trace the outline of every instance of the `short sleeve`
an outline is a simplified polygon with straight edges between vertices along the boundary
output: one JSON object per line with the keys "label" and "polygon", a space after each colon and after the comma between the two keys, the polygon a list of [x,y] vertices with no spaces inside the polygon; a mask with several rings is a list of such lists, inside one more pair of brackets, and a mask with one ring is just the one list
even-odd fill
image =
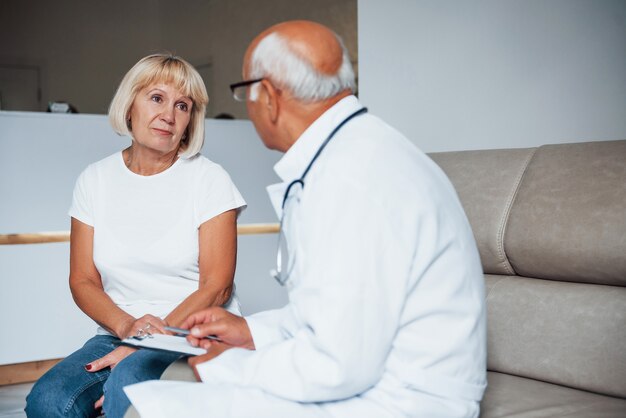
{"label": "short sleeve", "polygon": [[227,173],[222,167],[217,164],[212,163],[206,170],[203,170],[198,187],[196,206],[196,227],[216,216],[229,210],[237,209],[238,215],[245,209],[246,205],[245,201]]}
{"label": "short sleeve", "polygon": [[93,227],[94,226],[93,203],[93,187],[90,187],[88,169],[87,169],[81,173],[76,182],[74,187],[72,203],[68,213],[72,217],[84,223]]}

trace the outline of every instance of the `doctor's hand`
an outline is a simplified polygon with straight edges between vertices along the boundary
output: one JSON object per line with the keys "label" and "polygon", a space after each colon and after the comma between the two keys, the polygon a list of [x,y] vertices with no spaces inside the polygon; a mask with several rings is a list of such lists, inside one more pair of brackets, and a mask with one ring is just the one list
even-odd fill
{"label": "doctor's hand", "polygon": [[[190,334],[187,338],[191,345],[204,348],[208,350],[215,346],[219,346],[220,344],[208,339],[202,338],[209,335],[215,335],[223,344],[220,345],[239,347],[254,350],[255,346],[246,320],[242,317],[233,314],[220,307],[212,307],[190,315],[182,325],[182,328],[190,329]],[[225,350],[224,347],[219,354]]]}
{"label": "doctor's hand", "polygon": [[197,381],[202,381],[196,367],[199,364],[209,361],[218,356],[227,350],[233,348],[233,346],[224,343],[213,341],[211,345],[206,354],[189,357],[188,362],[193,371]]}

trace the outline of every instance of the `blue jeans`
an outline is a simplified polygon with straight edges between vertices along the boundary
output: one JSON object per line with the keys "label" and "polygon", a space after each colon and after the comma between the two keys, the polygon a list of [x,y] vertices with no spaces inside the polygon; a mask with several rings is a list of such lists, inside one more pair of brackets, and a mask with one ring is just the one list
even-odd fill
{"label": "blue jeans", "polygon": [[107,418],[121,418],[131,404],[123,391],[124,386],[148,380],[159,379],[164,370],[172,363],[182,356],[178,353],[146,349],[140,349],[119,362],[112,371],[108,367],[97,372],[88,372],[83,368],[87,364],[104,356],[120,345],[120,339],[111,336],[97,335],[86,342],[84,346],[53,367],[36,382],[26,400],[26,413],[29,418],[50,417],[99,417],[100,411],[94,409],[94,404],[104,393],[105,397],[103,411]]}

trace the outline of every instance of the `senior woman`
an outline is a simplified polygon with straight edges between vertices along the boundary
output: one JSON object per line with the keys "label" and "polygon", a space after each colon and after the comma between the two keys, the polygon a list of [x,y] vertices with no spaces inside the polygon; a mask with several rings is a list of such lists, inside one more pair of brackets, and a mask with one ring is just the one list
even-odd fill
{"label": "senior woman", "polygon": [[191,65],[179,57],[157,54],[142,58],[124,77],[112,101],[109,111],[110,122],[117,133],[130,136],[133,140],[129,147],[87,167],[77,180],[71,208],[70,287],[76,304],[100,326],[96,335],[81,348],[56,365],[37,382],[27,398],[26,414],[30,417],[83,417],[98,416],[102,409],[107,418],[122,417],[130,404],[121,388],[129,384],[151,379],[158,379],[167,366],[178,358],[178,354],[162,351],[132,348],[120,344],[122,338],[147,333],[166,333],[164,326],[179,326],[192,312],[218,304],[237,314],[239,309],[232,287],[236,260],[236,218],[246,204],[227,173],[219,166],[199,154],[204,138],[204,115],[208,97],[201,77]]}

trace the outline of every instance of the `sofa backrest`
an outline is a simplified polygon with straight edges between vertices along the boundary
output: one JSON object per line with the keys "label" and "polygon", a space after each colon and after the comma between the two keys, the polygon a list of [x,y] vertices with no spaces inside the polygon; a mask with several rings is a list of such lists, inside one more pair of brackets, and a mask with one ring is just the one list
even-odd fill
{"label": "sofa backrest", "polygon": [[437,153],[430,155],[444,170],[456,188],[472,226],[480,253],[486,280],[488,316],[488,369],[614,396],[626,397],[626,140],[542,146],[538,148]]}

